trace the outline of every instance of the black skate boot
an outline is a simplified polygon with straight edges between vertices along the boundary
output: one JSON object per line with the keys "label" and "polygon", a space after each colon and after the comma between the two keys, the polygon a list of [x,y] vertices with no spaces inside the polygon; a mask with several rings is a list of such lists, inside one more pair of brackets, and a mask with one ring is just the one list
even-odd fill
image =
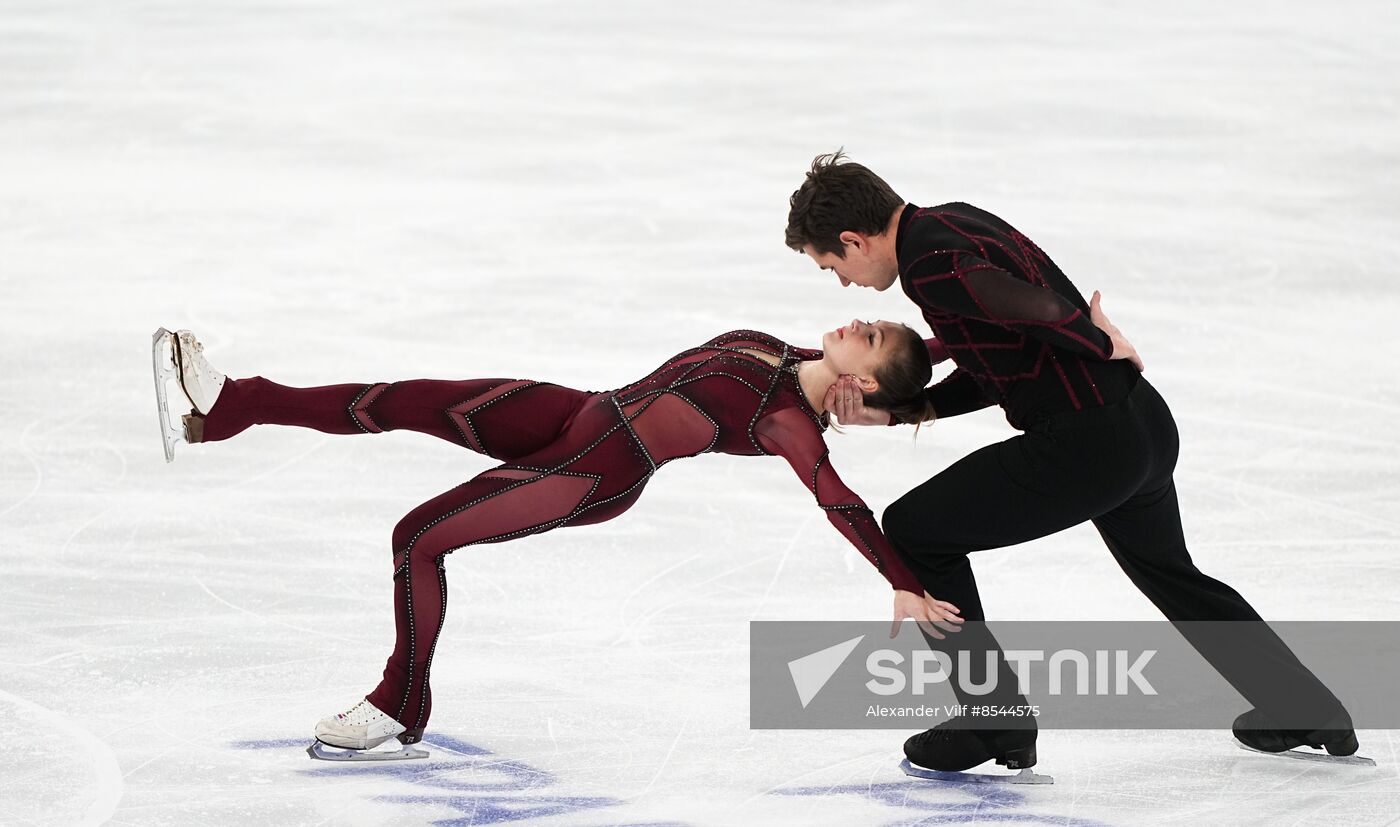
{"label": "black skate boot", "polygon": [[904,745],[904,753],[911,763],[926,769],[949,772],[961,772],[990,760],[1009,769],[1026,769],[1035,765],[1037,760],[1035,746],[1037,731],[1031,718],[1031,726],[1015,729],[969,729],[965,722],[955,719],[909,738]]}
{"label": "black skate boot", "polygon": [[1335,756],[1351,756],[1358,750],[1359,744],[1348,715],[1343,711],[1328,724],[1327,728],[1311,730],[1291,730],[1281,729],[1262,712],[1256,708],[1242,714],[1235,719],[1232,728],[1233,733],[1240,742],[1251,749],[1269,753],[1281,753],[1299,746],[1306,746],[1316,749],[1325,749],[1328,754]]}

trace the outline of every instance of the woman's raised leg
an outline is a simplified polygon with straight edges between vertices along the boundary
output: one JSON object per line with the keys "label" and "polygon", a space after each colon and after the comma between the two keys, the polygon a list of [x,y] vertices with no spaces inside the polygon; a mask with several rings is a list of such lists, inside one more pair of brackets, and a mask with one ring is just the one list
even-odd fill
{"label": "woman's raised leg", "polygon": [[202,443],[226,440],[259,423],[303,427],[334,434],[376,433],[403,429],[429,434],[502,460],[510,460],[539,450],[557,437],[590,394],[558,385],[517,379],[430,380],[422,379],[393,382],[341,384],[306,388],[288,387],[259,376],[226,381],[216,404],[202,420]]}

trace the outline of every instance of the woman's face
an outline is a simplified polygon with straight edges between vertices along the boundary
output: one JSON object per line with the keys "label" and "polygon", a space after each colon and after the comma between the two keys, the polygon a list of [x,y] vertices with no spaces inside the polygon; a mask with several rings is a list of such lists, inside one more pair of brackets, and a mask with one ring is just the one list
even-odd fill
{"label": "woman's face", "polygon": [[858,377],[873,378],[876,369],[883,364],[896,345],[901,325],[895,322],[879,321],[872,323],[856,319],[841,327],[824,334],[822,338],[822,348],[826,358],[839,374],[850,374]]}

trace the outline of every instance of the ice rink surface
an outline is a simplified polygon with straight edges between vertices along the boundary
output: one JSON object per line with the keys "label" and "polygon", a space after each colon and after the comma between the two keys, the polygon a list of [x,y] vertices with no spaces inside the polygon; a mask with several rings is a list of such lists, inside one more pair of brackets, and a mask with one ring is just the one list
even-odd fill
{"label": "ice rink surface", "polygon": [[[313,765],[302,751],[316,719],[347,707],[375,685],[392,642],[389,530],[412,507],[488,466],[488,460],[417,433],[348,438],[270,427],[162,460],[150,382],[149,335],[159,325],[194,329],[221,370],[298,385],[419,378],[530,377],[592,390],[622,386],[675,353],[732,328],[755,327],[803,346],[853,317],[920,321],[901,293],[843,289],[781,244],[788,199],[813,155],[843,146],[921,206],[962,199],[999,213],[1036,240],[1135,342],[1178,419],[1184,445],[1177,475],[1188,539],[1202,569],[1236,586],[1269,619],[1376,620],[1400,615],[1400,388],[1395,380],[1400,302],[1400,18],[1393,3],[856,3],[6,2],[0,6],[0,721],[0,824],[217,824],[844,825],[953,824],[1385,824],[1400,818],[1400,738],[1388,730],[1359,733],[1375,770],[1310,765],[1242,753],[1225,732],[1042,732],[1039,769],[1058,777],[1053,788],[980,789],[912,783],[895,768],[906,731],[751,732],[748,722],[748,621],[885,618],[890,589],[829,525],[782,461],[710,456],[668,466],[629,514],[611,523],[466,550],[447,558],[452,606],[436,658],[429,761],[374,768]],[[1083,527],[974,559],[989,616],[1000,619],[1153,619],[1159,615],[1122,575],[1092,529]],[[923,429],[852,429],[829,438],[837,468],[876,510],[974,448],[1014,435],[995,409]]]}

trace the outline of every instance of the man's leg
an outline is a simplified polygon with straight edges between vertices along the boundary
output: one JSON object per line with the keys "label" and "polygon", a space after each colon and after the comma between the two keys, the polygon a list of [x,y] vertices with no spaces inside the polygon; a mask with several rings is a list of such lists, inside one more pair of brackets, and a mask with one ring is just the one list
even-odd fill
{"label": "man's leg", "polygon": [[1201,572],[1193,563],[1184,540],[1174,482],[1169,478],[1166,483],[1138,494],[1094,522],[1113,555],[1130,579],[1171,621],[1246,621],[1229,625],[1190,623],[1177,627],[1222,676],[1254,706],[1290,729],[1319,729],[1345,713],[1336,697],[1304,666],[1235,589]]}
{"label": "man's leg", "polygon": [[1056,433],[1054,437],[1032,432],[975,451],[904,495],[884,512],[881,526],[932,596],[958,605],[965,620],[986,620],[967,554],[1026,542],[1084,522],[1117,506],[1141,485],[1148,459],[1123,449],[1114,433],[1086,430]]}
{"label": "man's leg", "polygon": [[[930,595],[958,606],[965,620],[983,622],[986,618],[968,558],[970,552],[1017,544],[1065,529],[1113,508],[1140,484],[1149,460],[1123,443],[1128,429],[1112,426],[1068,429],[1051,436],[1032,432],[976,451],[902,497],[884,513],[883,527]],[[909,738],[904,750],[913,762],[931,769],[962,770],[991,758],[1008,759],[1008,766],[1034,765],[1034,718],[1026,717],[990,721],[980,717],[951,723]],[[969,651],[968,670],[951,675],[950,685],[961,704],[1019,706],[1027,703],[1017,690],[1015,674],[1001,655],[999,644],[980,622],[941,640],[928,638],[931,649]],[[995,654],[995,689],[987,694],[971,694],[962,685],[987,685],[987,652]],[[956,729],[979,725],[980,744]]]}

